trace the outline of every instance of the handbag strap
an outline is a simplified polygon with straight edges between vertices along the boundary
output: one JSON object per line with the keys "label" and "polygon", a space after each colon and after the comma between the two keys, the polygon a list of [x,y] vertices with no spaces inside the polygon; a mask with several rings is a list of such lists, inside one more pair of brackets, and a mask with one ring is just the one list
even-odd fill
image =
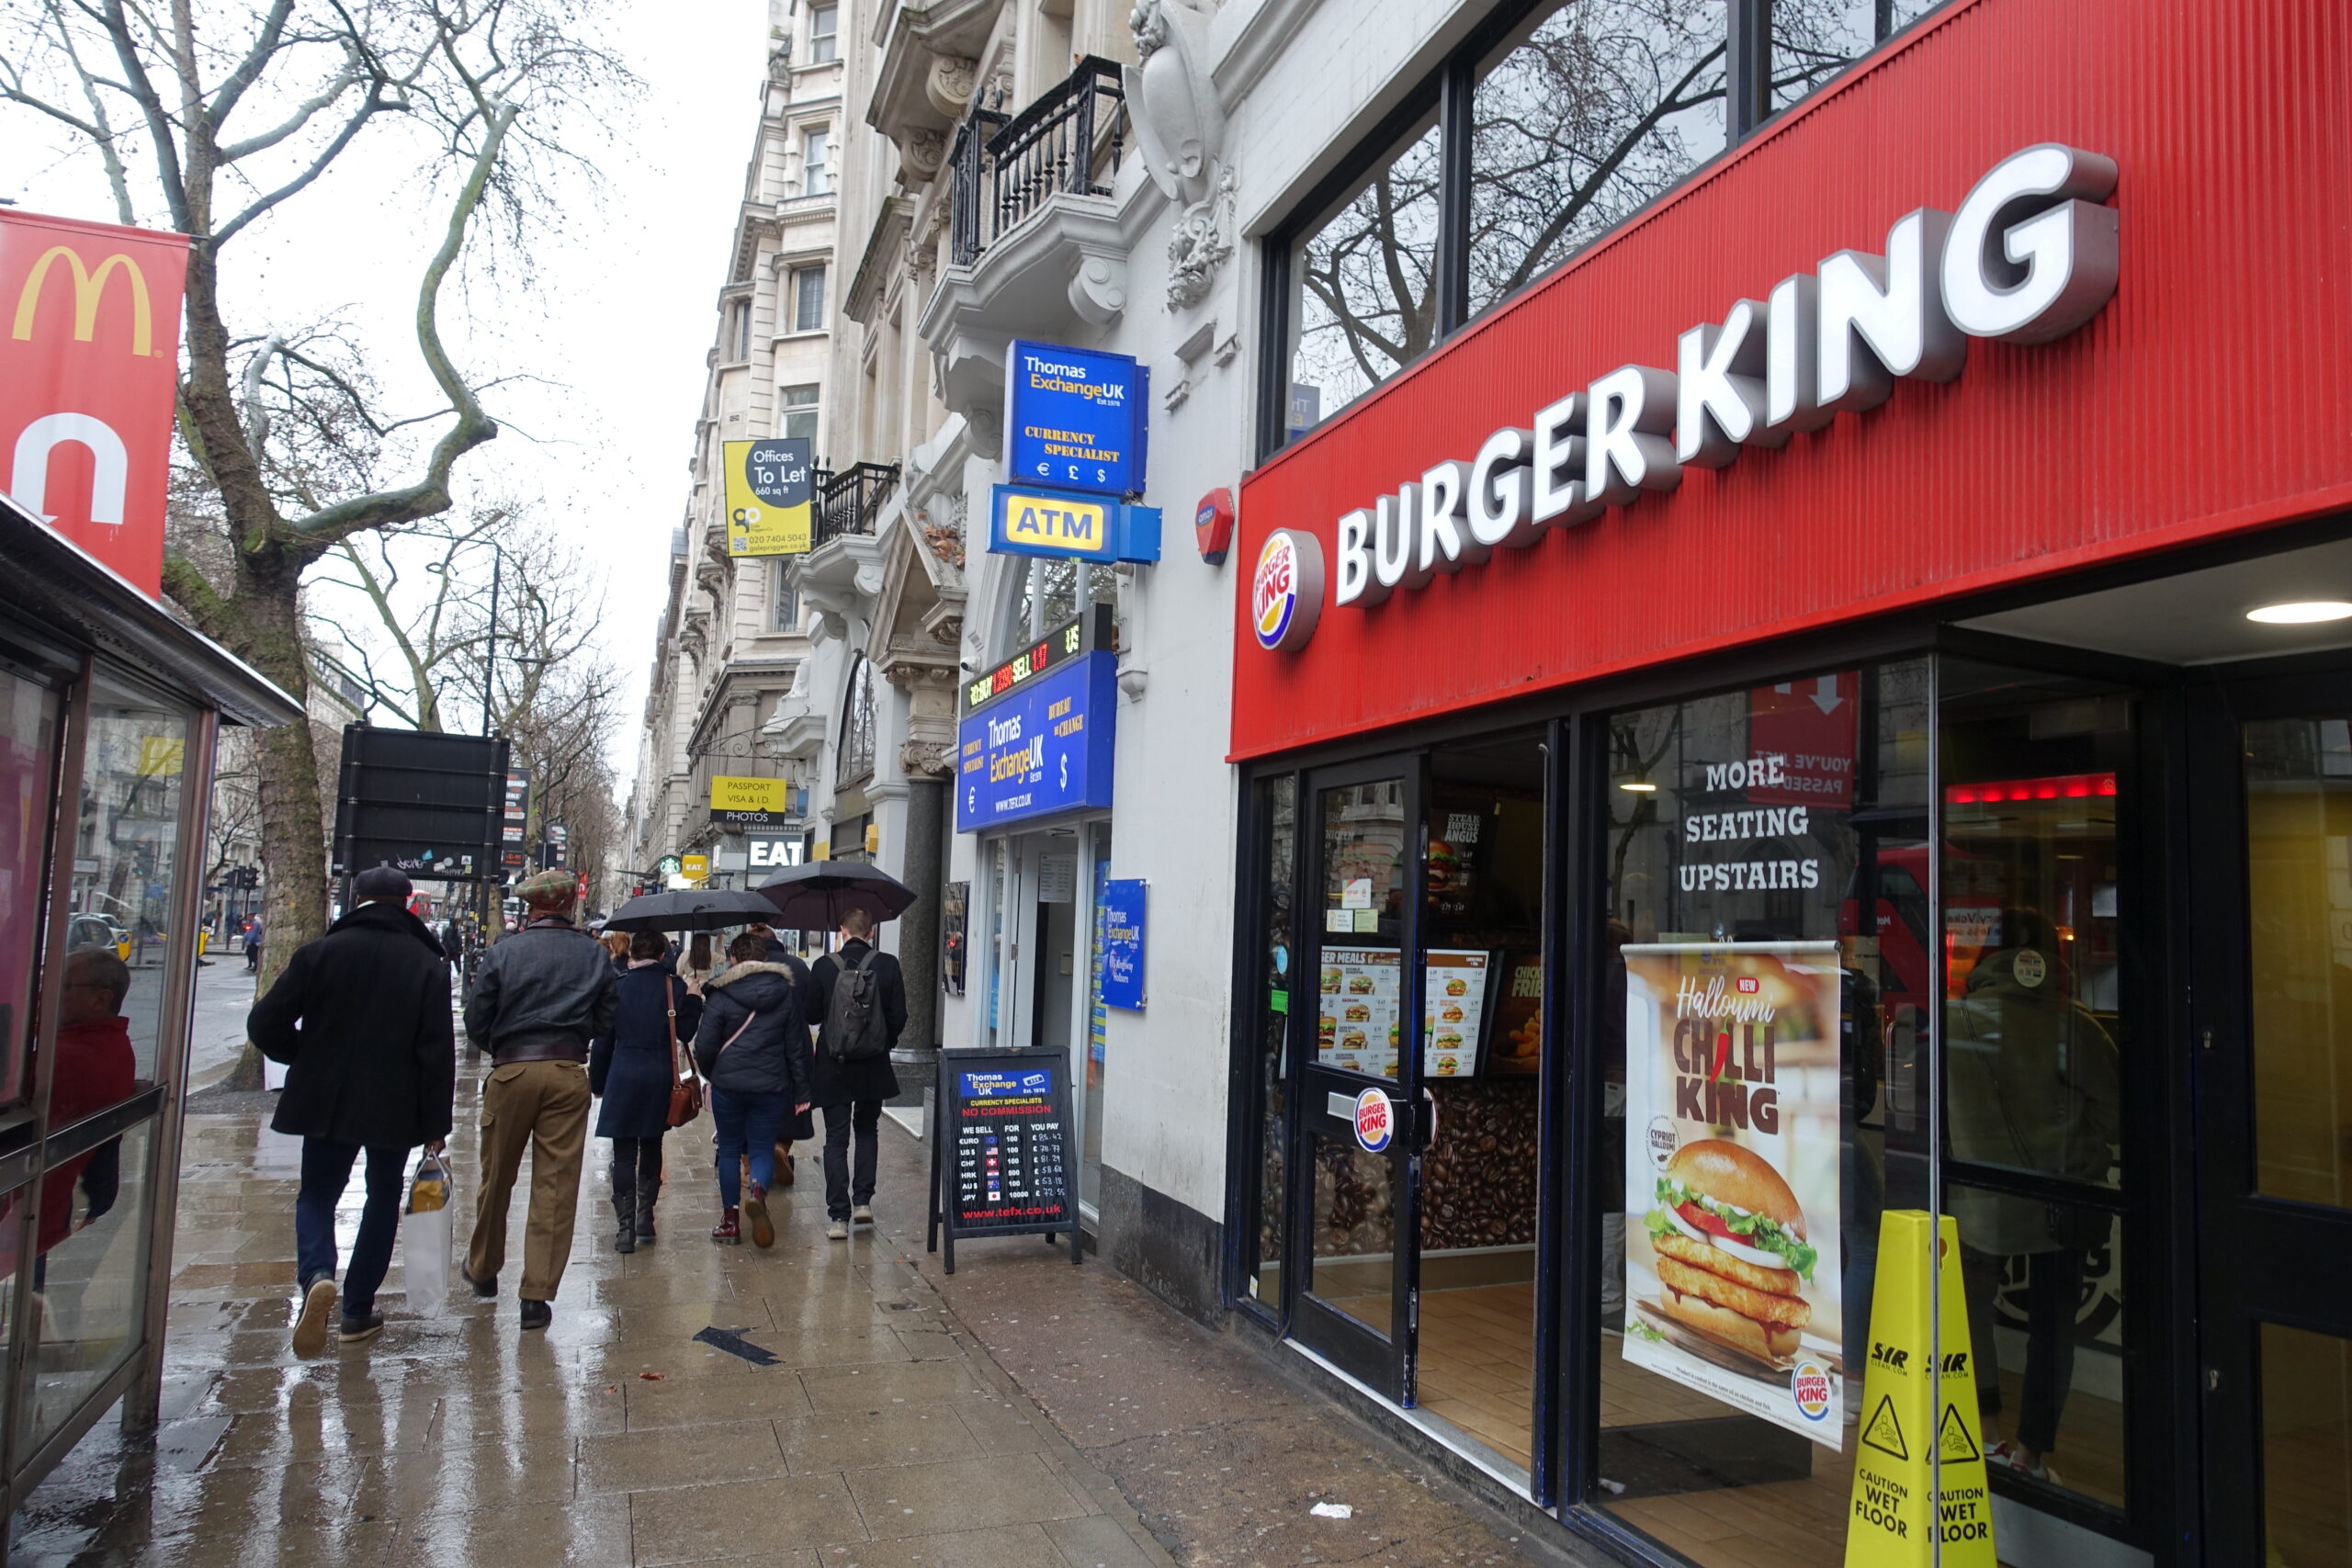
{"label": "handbag strap", "polygon": [[755,1010],[748,1013],[742,1023],[714,1051],[713,1057],[714,1066],[726,1047],[731,1045],[747,1030],[759,1015]]}

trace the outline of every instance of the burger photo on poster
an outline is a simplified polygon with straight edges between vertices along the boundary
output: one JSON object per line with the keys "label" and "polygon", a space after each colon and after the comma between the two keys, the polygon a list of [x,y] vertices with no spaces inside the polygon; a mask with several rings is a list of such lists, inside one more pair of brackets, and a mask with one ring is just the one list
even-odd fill
{"label": "burger photo on poster", "polygon": [[1656,1310],[1715,1344],[1754,1358],[1768,1371],[1784,1369],[1795,1353],[1813,1310],[1800,1291],[1812,1280],[1819,1254],[1807,1241],[1803,1213],[1787,1181],[1760,1155],[1724,1139],[1705,1139],[1684,1145],[1674,1154],[1657,1181],[1656,1202],[1644,1222],[1657,1257],[1657,1274],[1663,1290]]}

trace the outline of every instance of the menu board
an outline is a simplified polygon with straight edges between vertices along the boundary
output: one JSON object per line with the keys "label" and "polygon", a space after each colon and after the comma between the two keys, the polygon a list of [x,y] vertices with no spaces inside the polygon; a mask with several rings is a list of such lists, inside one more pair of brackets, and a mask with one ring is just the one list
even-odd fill
{"label": "menu board", "polygon": [[1487,951],[1431,949],[1428,951],[1424,991],[1424,1077],[1474,1077],[1479,1068],[1491,979],[1497,966],[1494,954]]}
{"label": "menu board", "polygon": [[1392,948],[1325,947],[1322,951],[1317,1061],[1320,1064],[1392,1079],[1397,1076],[1401,977],[1398,950]]}
{"label": "menu board", "polygon": [[[1317,1063],[1391,1079],[1398,1077],[1401,1026],[1401,966],[1397,949],[1325,946],[1321,953]],[[1467,1077],[1476,1076],[1487,1018],[1496,955],[1484,950],[1431,949],[1427,951],[1424,987],[1424,1077]]]}
{"label": "menu board", "polygon": [[941,1052],[934,1125],[928,1130],[933,1149],[933,1193],[927,1249],[936,1250],[944,1233],[946,1271],[953,1273],[956,1239],[1016,1235],[1069,1233],[1073,1264],[1080,1261],[1070,1145],[1069,1054],[1066,1047],[1048,1050],[960,1050]]}

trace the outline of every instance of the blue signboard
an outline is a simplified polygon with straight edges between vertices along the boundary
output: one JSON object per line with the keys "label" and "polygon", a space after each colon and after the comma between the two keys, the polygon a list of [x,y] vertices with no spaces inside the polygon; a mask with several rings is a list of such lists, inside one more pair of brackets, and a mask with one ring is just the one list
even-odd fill
{"label": "blue signboard", "polygon": [[1107,808],[1112,805],[1116,656],[1107,650],[1089,651],[1012,688],[959,722],[956,769],[956,830],[976,831],[1044,816],[1084,808]]}
{"label": "blue signboard", "polygon": [[1148,373],[1133,357],[1016,340],[1009,351],[1005,468],[1011,480],[1114,496],[1139,494],[1145,490]]}
{"label": "blue signboard", "polygon": [[967,1100],[1008,1097],[1035,1097],[1051,1094],[1053,1086],[1050,1071],[1044,1069],[1026,1069],[1015,1072],[966,1072],[960,1075],[963,1096]]}
{"label": "blue signboard", "polygon": [[1147,914],[1147,883],[1140,879],[1114,879],[1104,882],[1102,896],[1102,965],[1101,994],[1106,1005],[1130,1010],[1141,1010],[1145,1004],[1145,964]]}
{"label": "blue signboard", "polygon": [[1159,560],[1161,514],[1158,508],[1031,487],[999,484],[992,487],[990,549],[998,553],[1111,561],[1155,563]]}

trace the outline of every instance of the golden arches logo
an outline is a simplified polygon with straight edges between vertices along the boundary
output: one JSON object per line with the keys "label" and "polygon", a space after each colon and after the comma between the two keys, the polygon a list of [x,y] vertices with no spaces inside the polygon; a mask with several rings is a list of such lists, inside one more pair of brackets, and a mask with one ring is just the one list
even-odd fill
{"label": "golden arches logo", "polygon": [[14,317],[12,335],[17,340],[30,340],[46,281],[52,265],[62,259],[70,270],[74,290],[74,338],[85,344],[94,340],[98,313],[108,281],[119,266],[128,277],[132,305],[132,352],[143,357],[152,355],[153,325],[151,299],[142,272],[129,255],[119,253],[107,255],[94,271],[86,267],[78,253],[62,244],[46,251],[34,264],[21,289]]}

